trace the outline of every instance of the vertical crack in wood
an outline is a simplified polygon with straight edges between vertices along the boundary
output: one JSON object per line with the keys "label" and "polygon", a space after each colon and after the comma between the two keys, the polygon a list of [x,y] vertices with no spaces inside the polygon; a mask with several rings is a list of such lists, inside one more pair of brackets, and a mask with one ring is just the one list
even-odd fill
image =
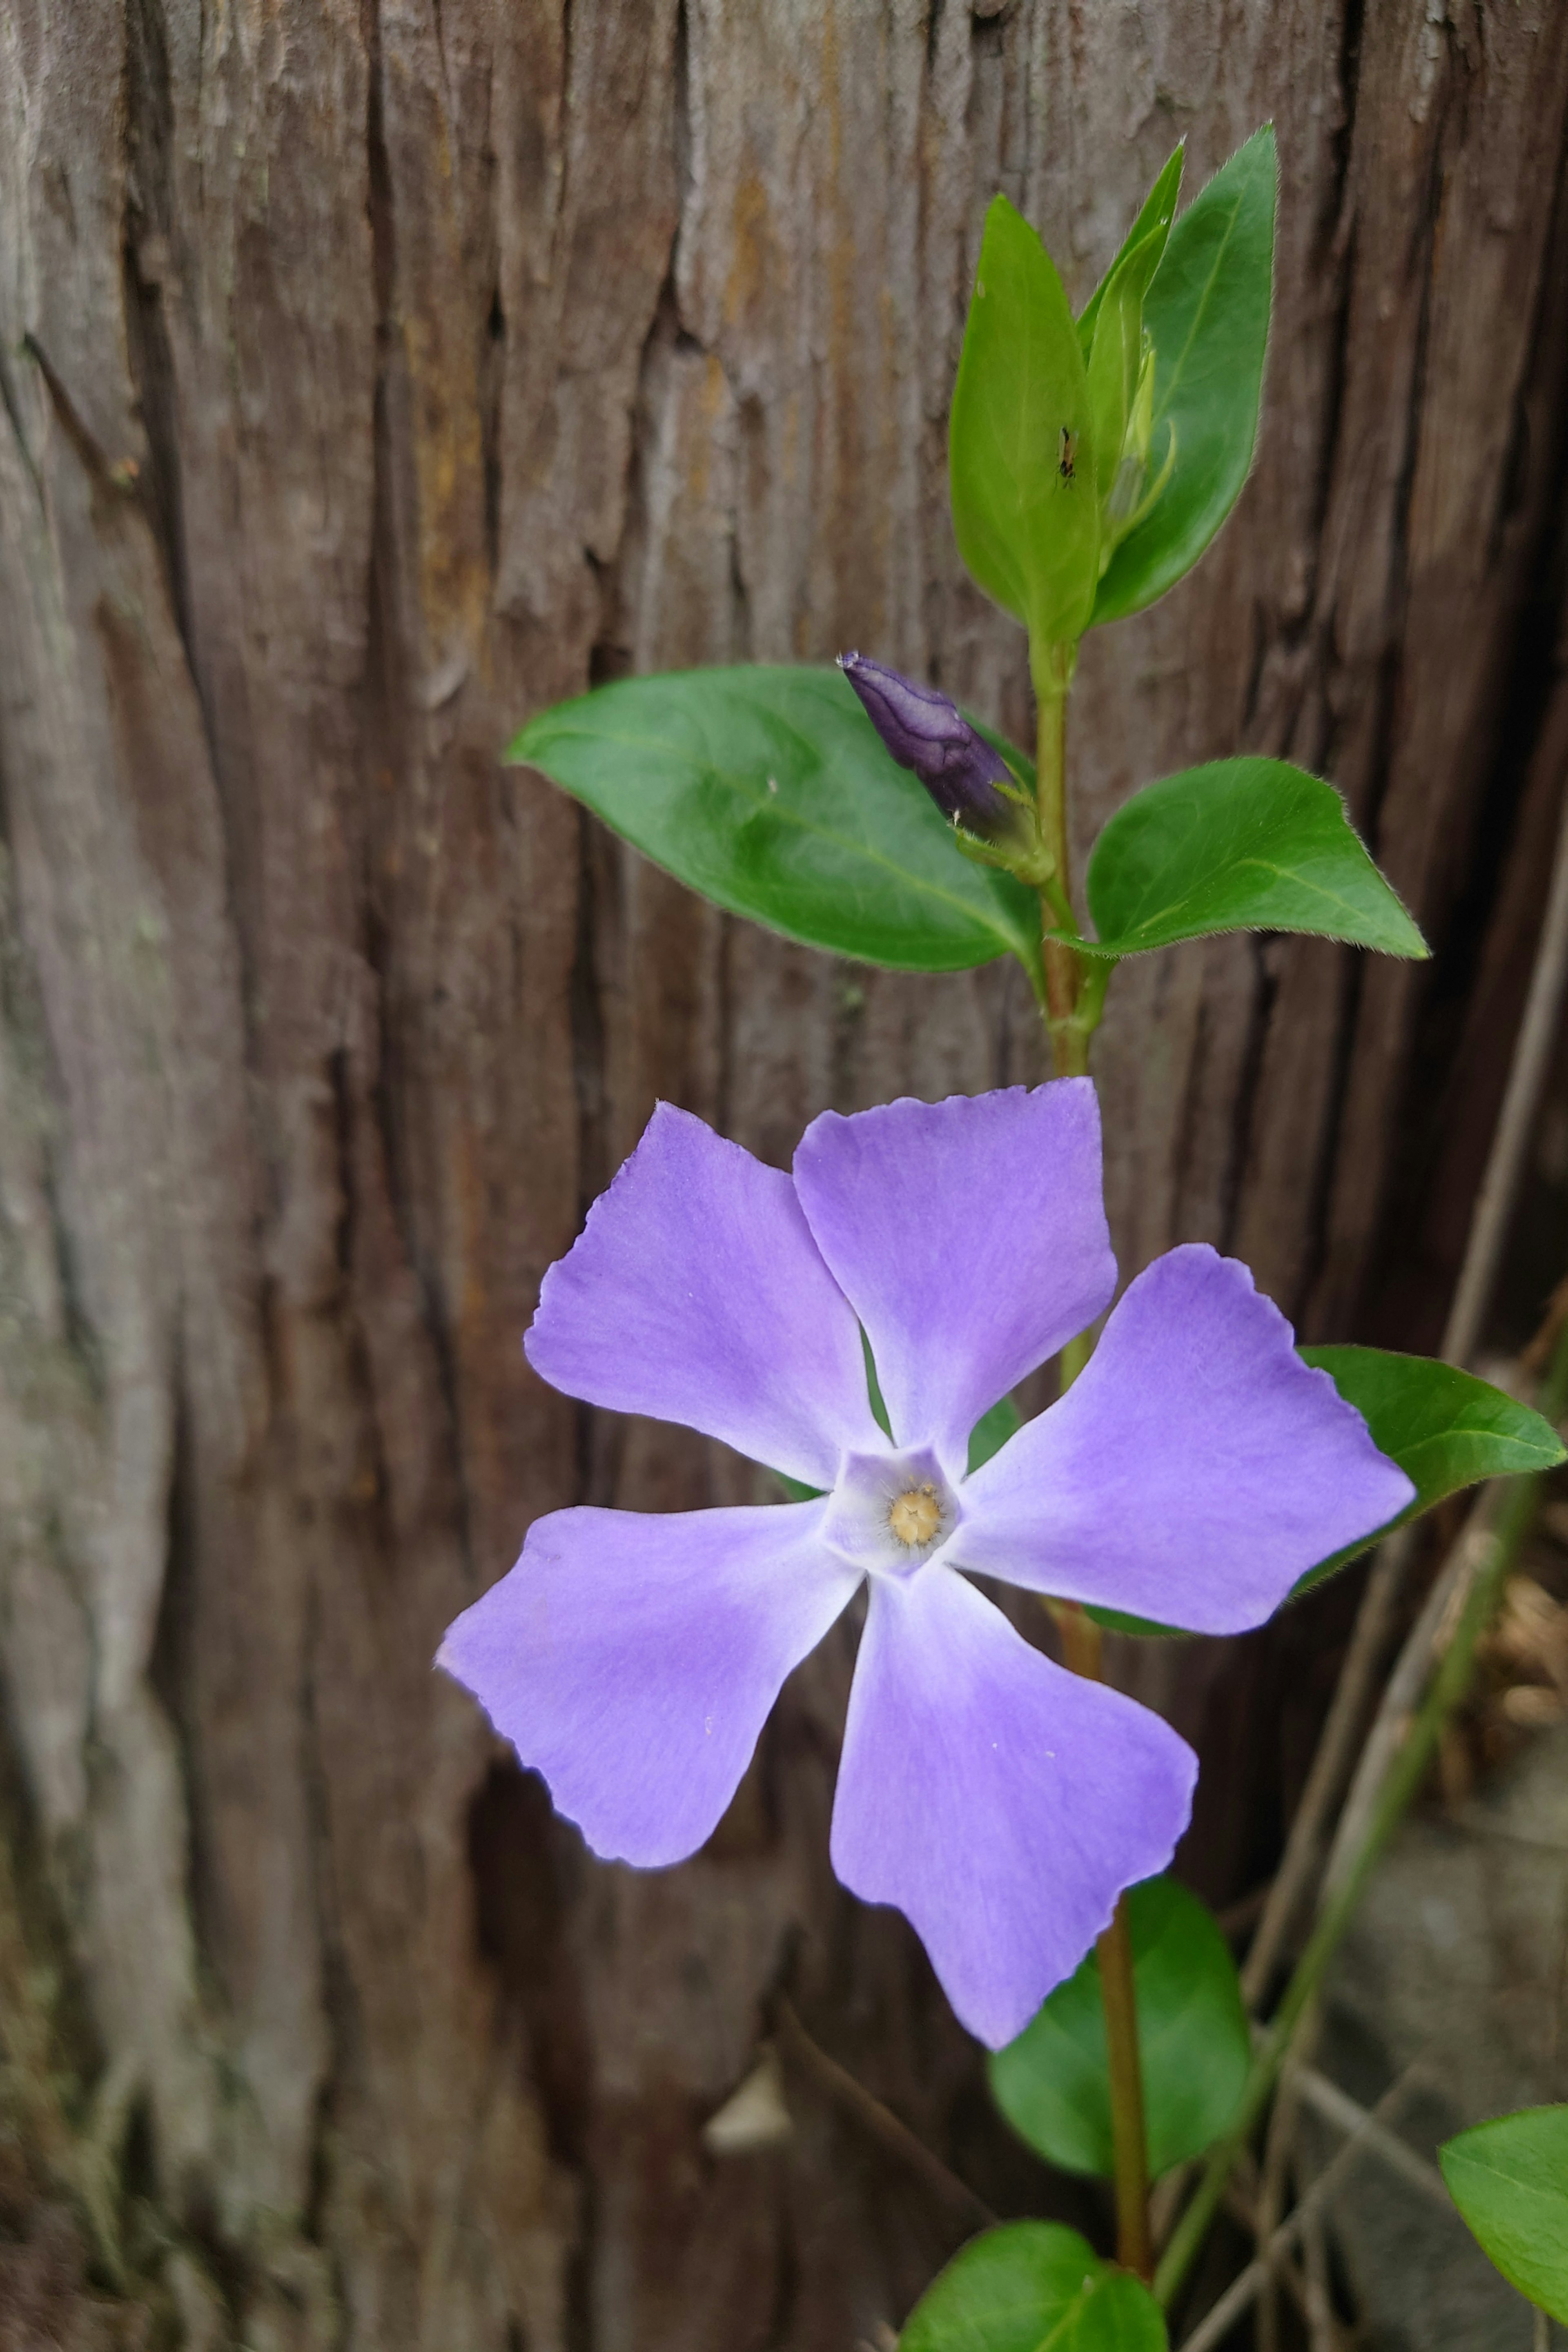
{"label": "vertical crack in wood", "polygon": [[1229,1253],[1235,1246],[1243,1183],[1258,1104],[1259,1082],[1279,982],[1268,959],[1268,942],[1250,933],[1244,940],[1251,966],[1251,994],[1246,1037],[1236,1082],[1227,1150],[1219,1185],[1217,1206],[1221,1252]]}
{"label": "vertical crack in wood", "polygon": [[146,436],[148,452],[140,489],[163,558],[174,616],[203,709],[211,749],[211,724],[195,652],[184,530],[174,363],[163,310],[163,275],[173,268],[174,204],[170,182],[174,114],[166,34],[159,0],[127,0],[124,132],[126,212],[122,242],[123,300],[132,398]]}

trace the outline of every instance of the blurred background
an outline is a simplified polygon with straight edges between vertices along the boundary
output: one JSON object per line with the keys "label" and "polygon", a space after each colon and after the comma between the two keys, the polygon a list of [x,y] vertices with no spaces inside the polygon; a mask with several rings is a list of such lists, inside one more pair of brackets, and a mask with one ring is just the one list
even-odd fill
{"label": "blurred background", "polygon": [[[510,1564],[532,1517],[577,1499],[681,1507],[753,1493],[748,1467],[658,1425],[599,1423],[532,1378],[519,1348],[542,1278],[662,1094],[779,1162],[817,1110],[1043,1077],[1036,1019],[1018,971],[918,980],[830,963],[700,905],[499,751],[525,716],[598,679],[701,661],[821,659],[851,646],[934,680],[1028,740],[1022,635],[963,580],[946,514],[945,415],[985,202],[1000,186],[1040,229],[1080,305],[1177,139],[1192,189],[1268,117],[1281,153],[1276,310],[1257,474],[1201,569],[1152,612],[1087,640],[1070,722],[1079,849],[1139,782],[1247,748],[1328,774],[1436,949],[1414,968],[1302,940],[1227,939],[1124,965],[1096,1049],[1122,1276],[1177,1240],[1235,1250],[1308,1336],[1434,1349],[1460,1260],[1536,947],[1568,761],[1564,636],[1568,9],[1525,0],[5,0],[0,8],[0,2345],[227,2352],[826,2352],[880,2346],[985,2202],[1099,2224],[1096,2201],[1014,2145],[902,1920],[858,1907],[831,1881],[826,1837],[854,1625],[797,1673],[715,1841],[686,1867],[644,1877],[596,1864],[429,1662],[446,1622]],[[1354,1611],[1353,1575],[1246,1642],[1118,1646],[1116,1675],[1201,1744],[1205,1773],[1180,1870],[1241,1932],[1274,1865]],[[1536,1542],[1521,1631],[1445,1762],[1440,1843],[1510,1770],[1563,1787],[1562,1507]],[[1568,1069],[1558,1057],[1480,1368],[1526,1341],[1568,1256]],[[1384,1996],[1416,1966],[1414,1891],[1351,1954],[1363,2096],[1406,2029]],[[1336,2295],[1382,2343],[1404,2343],[1414,2287],[1370,2309],[1367,2279],[1436,2275],[1408,2232],[1395,2252],[1339,2244]],[[702,2135],[773,2049],[764,2125],[724,2155]],[[1567,1831],[1513,1828],[1549,1852],[1532,1879],[1558,1941]],[[837,2081],[826,2053],[910,2129],[924,2166]]]}

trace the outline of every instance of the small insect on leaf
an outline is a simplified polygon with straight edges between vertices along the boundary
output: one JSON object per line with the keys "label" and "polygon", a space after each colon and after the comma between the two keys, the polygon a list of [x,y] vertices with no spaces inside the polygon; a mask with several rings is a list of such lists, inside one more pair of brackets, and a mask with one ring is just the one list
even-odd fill
{"label": "small insect on leaf", "polygon": [[1075,478],[1075,465],[1079,436],[1076,431],[1070,431],[1064,425],[1060,430],[1058,465],[1058,473],[1063,481],[1071,484]]}

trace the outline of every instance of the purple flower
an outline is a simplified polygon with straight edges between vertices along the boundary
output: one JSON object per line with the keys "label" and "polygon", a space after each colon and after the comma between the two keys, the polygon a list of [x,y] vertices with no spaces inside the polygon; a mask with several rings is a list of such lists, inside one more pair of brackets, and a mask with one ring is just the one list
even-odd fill
{"label": "purple flower", "polygon": [[852,651],[840,656],[838,664],[895,761],[916,773],[945,816],[982,840],[995,843],[1026,841],[1029,829],[1026,811],[998,786],[1016,787],[1005,762],[947,696]]}
{"label": "purple flower", "polygon": [[[832,1863],[847,1886],[910,1918],[961,2020],[993,2047],[1013,2038],[1107,1923],[1119,1891],[1166,1864],[1187,1820],[1196,1759],[1162,1719],[1111,1689],[1073,1677],[1023,1639],[968,1574],[1219,1633],[1261,1622],[1307,1568],[1395,1516],[1413,1491],[1326,1376],[1301,1364],[1286,1321],[1239,1265],[1201,1245],[1173,1249],[1131,1283],[1075,1386],[969,1476],[968,1434],[984,1412],[1107,1307],[1116,1278],[1101,1199],[1099,1108],[1089,1080],[817,1118],[802,1138],[790,1176],[762,1164],[689,1115],[662,1104],[569,1255],[547,1273],[526,1352],[556,1388],[602,1406],[686,1423],[823,1493],[800,1504],[652,1516],[584,1507],[535,1523],[516,1567],[449,1629],[439,1662],[471,1690],[601,1856],[669,1864],[700,1846],[728,1805],[782,1684],[868,1580],[868,1609],[851,1693],[832,1825]],[[868,1398],[860,1331],[868,1339],[894,1437],[879,1428]]]}

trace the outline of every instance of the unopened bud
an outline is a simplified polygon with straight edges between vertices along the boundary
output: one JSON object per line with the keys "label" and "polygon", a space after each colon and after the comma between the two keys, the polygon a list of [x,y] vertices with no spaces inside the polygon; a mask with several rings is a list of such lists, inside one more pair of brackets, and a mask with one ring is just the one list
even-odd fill
{"label": "unopened bud", "polygon": [[1027,832],[1027,817],[1005,761],[944,694],[853,652],[839,656],[839,665],[894,761],[918,775],[943,814],[969,834],[992,844],[1018,843]]}

